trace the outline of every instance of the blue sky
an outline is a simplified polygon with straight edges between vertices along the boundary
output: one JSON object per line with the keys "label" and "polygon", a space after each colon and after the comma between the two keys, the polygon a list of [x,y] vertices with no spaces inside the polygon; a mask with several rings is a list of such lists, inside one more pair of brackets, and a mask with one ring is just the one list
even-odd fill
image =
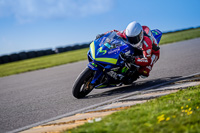
{"label": "blue sky", "polygon": [[141,25],[146,25],[153,29],[157,28],[164,32],[184,28],[200,26],[200,7],[199,9],[200,1],[198,0],[0,0],[0,55],[16,53],[23,51],[37,50],[51,48],[76,44],[80,44],[85,42],[89,42],[94,39],[96,35],[113,29],[124,30],[131,21],[135,20],[141,23]]}

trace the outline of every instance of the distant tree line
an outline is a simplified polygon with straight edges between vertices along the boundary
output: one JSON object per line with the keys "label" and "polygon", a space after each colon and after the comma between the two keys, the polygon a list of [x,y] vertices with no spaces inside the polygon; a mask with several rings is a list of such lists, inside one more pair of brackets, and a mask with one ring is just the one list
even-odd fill
{"label": "distant tree line", "polygon": [[193,29],[197,29],[200,28],[200,26],[196,27],[191,27],[183,29],[176,30],[164,32],[163,34],[166,34],[171,33],[184,31]]}
{"label": "distant tree line", "polygon": [[58,47],[53,50],[53,49],[40,50],[36,51],[29,51],[25,52],[25,51],[17,53],[15,53],[8,55],[4,55],[0,56],[0,64],[2,64],[12,62],[28,59],[44,56],[48,55],[57,54],[69,51],[76,50],[89,47],[89,43],[84,43],[86,44],[78,45],[70,46],[62,47]]}

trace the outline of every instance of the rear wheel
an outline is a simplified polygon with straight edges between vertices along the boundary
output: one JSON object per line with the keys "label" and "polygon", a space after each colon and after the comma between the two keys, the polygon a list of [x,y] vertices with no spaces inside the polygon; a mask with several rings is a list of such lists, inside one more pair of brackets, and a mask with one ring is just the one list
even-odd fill
{"label": "rear wheel", "polygon": [[92,69],[86,68],[79,76],[76,80],[74,84],[72,92],[74,97],[78,98],[82,98],[84,97],[92,91],[94,87],[91,85],[91,81],[92,81],[94,75],[94,71],[90,70]]}

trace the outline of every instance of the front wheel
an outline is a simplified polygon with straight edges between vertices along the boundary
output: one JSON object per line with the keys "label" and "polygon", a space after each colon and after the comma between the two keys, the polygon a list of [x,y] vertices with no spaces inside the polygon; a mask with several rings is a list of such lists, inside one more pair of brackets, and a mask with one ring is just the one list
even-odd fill
{"label": "front wheel", "polygon": [[92,81],[94,75],[94,71],[90,70],[92,69],[86,68],[79,76],[76,80],[74,84],[72,92],[74,97],[78,98],[82,98],[84,97],[92,91],[94,87],[91,85],[91,81]]}

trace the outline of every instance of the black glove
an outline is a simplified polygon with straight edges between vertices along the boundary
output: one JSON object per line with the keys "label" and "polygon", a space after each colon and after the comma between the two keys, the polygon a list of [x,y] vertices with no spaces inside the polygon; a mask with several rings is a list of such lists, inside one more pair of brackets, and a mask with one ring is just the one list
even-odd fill
{"label": "black glove", "polygon": [[135,61],[135,57],[131,55],[127,55],[123,53],[121,53],[122,58],[124,58],[124,61],[130,63],[134,63]]}
{"label": "black glove", "polygon": [[153,43],[152,45],[152,49],[156,51],[157,51],[161,48],[158,46],[157,46]]}
{"label": "black glove", "polygon": [[105,35],[103,34],[99,34],[97,35],[95,40],[100,38]]}
{"label": "black glove", "polygon": [[135,61],[135,57],[130,55],[125,57],[125,61],[129,63],[134,63]]}

